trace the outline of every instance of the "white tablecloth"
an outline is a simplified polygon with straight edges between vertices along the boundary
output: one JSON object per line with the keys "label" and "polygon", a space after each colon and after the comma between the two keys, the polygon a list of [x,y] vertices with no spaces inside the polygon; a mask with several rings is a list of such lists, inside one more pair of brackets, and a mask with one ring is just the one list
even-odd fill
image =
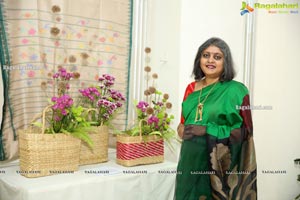
{"label": "white tablecloth", "polygon": [[74,172],[74,174],[62,174],[36,178],[25,178],[16,172],[20,170],[18,165],[3,168],[0,168],[0,200],[128,200],[169,200],[173,199],[177,163],[166,160],[162,163],[150,165],[145,165],[133,167],[124,167],[115,163],[115,150],[110,149],[109,154],[109,162],[92,165],[81,166],[79,171]]}

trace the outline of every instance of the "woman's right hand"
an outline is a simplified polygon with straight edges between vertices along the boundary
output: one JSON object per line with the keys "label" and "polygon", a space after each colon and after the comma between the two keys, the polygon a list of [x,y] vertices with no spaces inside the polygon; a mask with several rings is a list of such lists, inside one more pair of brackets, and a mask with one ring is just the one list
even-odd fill
{"label": "woman's right hand", "polygon": [[182,138],[183,139],[185,140],[190,139],[195,136],[202,136],[206,134],[206,128],[205,126],[197,125],[188,125],[184,126],[184,127]]}
{"label": "woman's right hand", "polygon": [[178,135],[182,140],[183,137],[184,129],[184,125],[180,123],[179,124],[177,128],[177,131]]}

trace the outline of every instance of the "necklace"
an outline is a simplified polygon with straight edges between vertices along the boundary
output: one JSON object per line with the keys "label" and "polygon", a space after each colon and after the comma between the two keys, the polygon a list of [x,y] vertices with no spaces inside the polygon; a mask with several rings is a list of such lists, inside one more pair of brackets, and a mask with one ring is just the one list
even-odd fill
{"label": "necklace", "polygon": [[203,101],[201,103],[200,101],[202,94],[202,89],[201,87],[200,93],[198,99],[198,103],[196,111],[195,120],[195,122],[200,121],[202,121],[202,117],[203,113],[204,104],[206,100],[214,88],[218,81],[215,83],[214,84],[208,93]]}

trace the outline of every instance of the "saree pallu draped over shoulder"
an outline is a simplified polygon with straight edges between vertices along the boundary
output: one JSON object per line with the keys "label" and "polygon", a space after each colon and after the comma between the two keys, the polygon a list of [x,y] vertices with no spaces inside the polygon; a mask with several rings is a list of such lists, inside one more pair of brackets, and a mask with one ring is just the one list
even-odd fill
{"label": "saree pallu draped over shoulder", "polygon": [[[253,138],[251,110],[241,109],[250,107],[249,97],[247,88],[241,83],[234,81],[218,82],[212,90],[213,85],[206,86],[202,92],[198,91],[194,91],[186,96],[182,104],[182,114],[184,121],[185,129],[183,141],[177,170],[175,196],[176,200],[257,200],[256,173],[256,159]],[[198,103],[203,101],[206,97],[203,107],[203,120],[195,120]],[[184,136],[187,132],[192,133],[192,136]],[[207,94],[209,95],[206,99]]]}

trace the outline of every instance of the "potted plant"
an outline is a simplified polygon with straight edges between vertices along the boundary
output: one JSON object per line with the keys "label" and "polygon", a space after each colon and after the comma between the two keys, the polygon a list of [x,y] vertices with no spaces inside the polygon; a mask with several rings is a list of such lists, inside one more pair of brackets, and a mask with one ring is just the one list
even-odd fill
{"label": "potted plant", "polygon": [[80,160],[80,164],[90,164],[95,163],[104,162],[108,161],[108,130],[111,123],[110,123],[116,113],[120,110],[123,105],[125,98],[119,91],[113,89],[115,81],[114,77],[108,74],[103,74],[98,80],[99,85],[89,87],[78,91],[81,93],[80,104],[88,109],[90,123],[94,126],[93,130],[89,132],[89,135],[95,143],[92,149],[86,144],[82,143],[81,147]]}
{"label": "potted plant", "polygon": [[[164,141],[170,142],[168,141],[175,136],[175,131],[170,127],[171,121],[175,118],[169,112],[173,105],[169,101],[169,95],[161,93],[155,86],[155,82],[158,77],[158,75],[154,72],[150,78],[151,67],[147,66],[145,67],[146,77],[146,89],[144,92],[144,100],[134,102],[136,113],[136,119],[134,125],[123,133],[117,135],[117,163],[126,166],[132,166],[136,165],[163,162],[164,158]],[[146,48],[146,53],[150,53],[150,48]],[[150,80],[153,83],[150,85]]]}
{"label": "potted plant", "polygon": [[[78,78],[78,74],[69,72],[63,67],[59,67],[58,72],[53,75],[52,89],[54,89],[54,94],[51,99],[48,106],[43,110],[42,114],[35,117],[30,128],[25,130],[19,130],[19,146],[21,174],[27,177],[36,177],[50,175],[69,171],[69,172],[77,170],[79,165],[79,153],[81,141],[82,140],[92,146],[92,141],[87,134],[87,132],[90,128],[89,123],[85,120],[84,113],[84,108],[80,106],[75,106],[73,99],[69,94],[70,84],[70,80],[74,78]],[[41,85],[43,90],[47,90],[47,84],[43,81]],[[41,122],[36,120],[41,118]]]}

